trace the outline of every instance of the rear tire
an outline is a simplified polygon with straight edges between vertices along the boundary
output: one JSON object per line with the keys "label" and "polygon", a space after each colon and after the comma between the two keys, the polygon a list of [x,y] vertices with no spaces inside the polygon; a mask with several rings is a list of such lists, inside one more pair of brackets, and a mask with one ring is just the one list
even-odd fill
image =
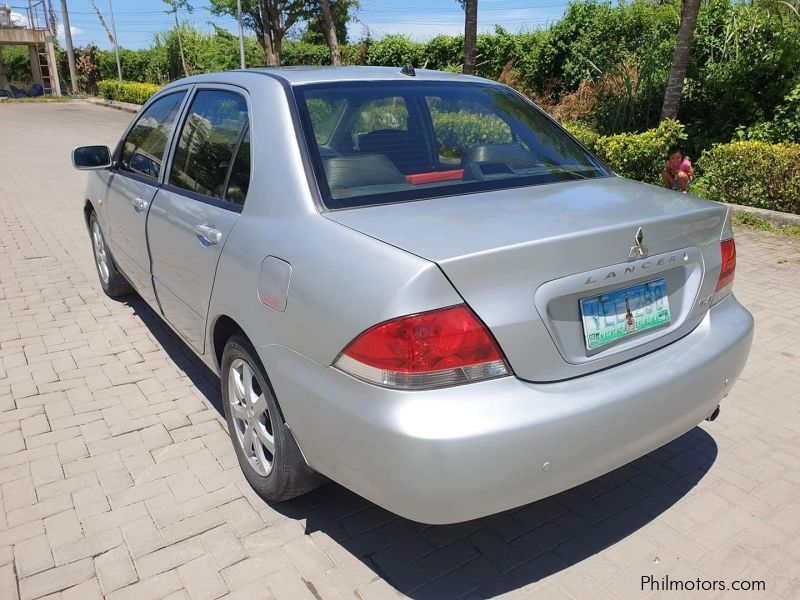
{"label": "rear tire", "polygon": [[112,298],[117,298],[133,293],[133,289],[125,278],[117,269],[94,211],[92,211],[89,218],[89,228],[96,268],[101,286],[106,295]]}
{"label": "rear tire", "polygon": [[264,499],[270,501],[284,501],[308,492],[322,483],[323,478],[308,467],[296,443],[285,422],[272,389],[256,352],[247,338],[242,333],[236,333],[228,340],[223,351],[221,366],[222,399],[229,432],[242,471],[253,489]]}

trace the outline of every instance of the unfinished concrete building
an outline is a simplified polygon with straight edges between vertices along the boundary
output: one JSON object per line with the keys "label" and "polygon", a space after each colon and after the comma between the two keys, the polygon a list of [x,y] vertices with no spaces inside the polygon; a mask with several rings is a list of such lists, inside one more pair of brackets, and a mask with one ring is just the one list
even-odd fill
{"label": "unfinished concrete building", "polygon": [[27,10],[18,8],[12,9],[8,4],[0,3],[0,89],[9,89],[9,83],[5,72],[2,52],[4,47],[26,45],[29,51],[32,82],[41,85],[45,92],[60,96],[61,88],[58,74],[55,50],[55,24],[52,18],[48,0],[28,0]]}

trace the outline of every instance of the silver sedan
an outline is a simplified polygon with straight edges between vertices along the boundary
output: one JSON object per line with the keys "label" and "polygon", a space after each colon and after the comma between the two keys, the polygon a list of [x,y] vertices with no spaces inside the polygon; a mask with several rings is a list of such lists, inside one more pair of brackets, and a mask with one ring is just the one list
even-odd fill
{"label": "silver sedan", "polygon": [[74,166],[91,171],[83,204],[101,287],[112,298],[136,291],[219,377],[228,426],[242,470],[254,489],[270,502],[295,497],[329,478],[401,515],[427,523],[459,522],[521,505],[578,485],[652,451],[716,414],[748,358],[754,321],[731,293],[736,259],[729,211],[722,205],[619,178],[532,103],[505,86],[479,78],[411,69],[345,67],[239,71],[189,77],[166,86],[143,107],[113,151],[101,145],[76,148]]}

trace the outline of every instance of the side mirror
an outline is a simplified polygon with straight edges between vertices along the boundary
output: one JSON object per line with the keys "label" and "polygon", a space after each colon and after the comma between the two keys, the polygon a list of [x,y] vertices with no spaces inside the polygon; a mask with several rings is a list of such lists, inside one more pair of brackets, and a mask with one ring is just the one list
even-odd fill
{"label": "side mirror", "polygon": [[75,148],[72,152],[72,158],[73,166],[79,170],[92,170],[105,169],[111,166],[112,162],[111,157],[111,153],[108,147],[103,145],[93,145],[91,146],[84,146]]}

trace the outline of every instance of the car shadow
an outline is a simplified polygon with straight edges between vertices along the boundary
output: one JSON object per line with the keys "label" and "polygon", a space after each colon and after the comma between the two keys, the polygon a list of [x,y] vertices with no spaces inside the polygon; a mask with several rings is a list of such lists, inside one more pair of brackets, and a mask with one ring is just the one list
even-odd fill
{"label": "car shadow", "polygon": [[[717,444],[705,430],[696,427],[679,438],[633,462],[586,483],[546,499],[481,519],[450,525],[425,525],[397,516],[333,482],[294,500],[269,505],[290,519],[304,521],[306,535],[313,535],[325,548],[340,547],[334,559],[338,566],[359,559],[400,593],[415,599],[438,598],[489,598],[524,587],[592,557],[640,529],[666,511],[697,484],[709,470],[717,456]],[[190,378],[212,406],[223,415],[218,379],[140,298],[125,299],[177,366]]]}

